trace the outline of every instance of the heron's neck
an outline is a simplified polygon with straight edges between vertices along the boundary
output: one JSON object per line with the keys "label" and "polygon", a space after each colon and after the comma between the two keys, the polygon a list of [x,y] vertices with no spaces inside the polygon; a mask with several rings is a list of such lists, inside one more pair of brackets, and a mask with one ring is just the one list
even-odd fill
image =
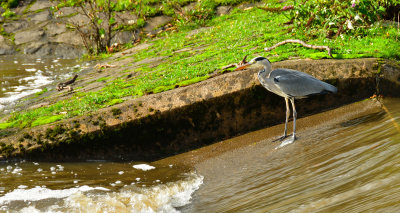
{"label": "heron's neck", "polygon": [[272,68],[269,62],[268,64],[264,64],[263,68],[259,73],[259,75],[266,77],[269,76],[269,75],[272,70]]}
{"label": "heron's neck", "polygon": [[267,74],[269,74],[272,70],[271,64],[269,63],[265,64],[264,65],[264,69]]}

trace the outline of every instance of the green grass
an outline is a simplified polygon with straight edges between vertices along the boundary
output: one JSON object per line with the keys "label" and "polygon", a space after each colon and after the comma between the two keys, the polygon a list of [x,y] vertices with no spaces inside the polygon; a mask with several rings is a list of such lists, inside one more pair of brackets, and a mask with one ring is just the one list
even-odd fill
{"label": "green grass", "polygon": [[125,101],[121,99],[112,99],[112,100],[106,103],[105,105],[110,106],[112,106],[116,104],[122,103]]}
{"label": "green grass", "polygon": [[96,82],[104,82],[108,81],[111,77],[104,77],[97,79]]}
{"label": "green grass", "polygon": [[15,125],[14,122],[8,122],[4,123],[0,123],[0,130],[3,129],[9,128],[14,126]]}
{"label": "green grass", "polygon": [[31,123],[31,125],[32,127],[45,124],[54,122],[60,120],[64,118],[64,115],[51,115],[49,116],[43,116],[38,118]]}
{"label": "green grass", "polygon": [[33,96],[37,97],[47,92],[49,90],[47,88],[43,88],[42,90],[34,94],[36,95]]}
{"label": "green grass", "polygon": [[[180,28],[178,32],[166,32],[161,34],[163,39],[148,41],[154,43],[151,47],[131,56],[132,63],[155,57],[166,56],[163,62],[154,68],[146,64],[132,71],[139,73],[131,78],[120,78],[107,81],[101,90],[82,94],[78,92],[70,99],[61,101],[49,106],[13,114],[5,123],[0,124],[0,128],[17,127],[26,127],[43,124],[65,118],[81,115],[122,102],[122,98],[129,96],[135,98],[151,93],[157,93],[198,82],[209,78],[211,74],[225,65],[238,62],[247,54],[250,58],[260,55],[268,57],[272,62],[296,58],[305,58],[318,59],[329,58],[328,54],[323,51],[306,48],[296,44],[288,44],[277,48],[270,52],[264,52],[264,48],[286,39],[300,39],[315,45],[327,45],[333,48],[333,58],[350,58],[373,57],[400,59],[400,53],[398,49],[400,34],[396,27],[387,27],[377,24],[369,28],[367,37],[361,37],[345,35],[334,39],[328,39],[323,36],[319,37],[309,37],[304,30],[291,30],[293,26],[282,24],[288,21],[288,12],[280,13],[273,13],[255,8],[247,11],[235,10],[230,14],[207,21],[204,26],[211,28],[189,37],[188,33],[198,25],[189,25]],[[175,52],[184,48],[191,48],[187,51]],[[56,115],[62,112],[68,112],[64,116]],[[281,4],[273,5],[271,2],[270,6],[284,6]],[[286,1],[286,5],[291,3]]]}

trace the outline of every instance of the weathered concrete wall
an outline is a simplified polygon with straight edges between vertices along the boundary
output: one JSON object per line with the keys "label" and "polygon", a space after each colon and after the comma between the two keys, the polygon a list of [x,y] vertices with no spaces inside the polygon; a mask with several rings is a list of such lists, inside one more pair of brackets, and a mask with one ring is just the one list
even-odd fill
{"label": "weathered concrete wall", "polygon": [[[91,115],[74,118],[54,124],[36,127],[21,133],[9,136],[0,140],[5,143],[15,143],[22,140],[23,145],[29,143],[33,146],[18,155],[37,160],[72,160],[95,159],[132,160],[153,160],[185,151],[250,131],[284,122],[285,110],[283,98],[275,95],[262,88],[256,78],[257,68],[225,74],[193,85],[161,93],[149,95],[101,110]],[[357,101],[370,97],[378,91],[381,94],[399,96],[400,92],[400,67],[394,63],[371,58],[371,59],[337,60],[308,60],[286,61],[273,64],[273,68],[283,67],[295,69],[309,73],[338,87],[338,93],[334,95],[317,96],[296,101],[296,106],[300,117],[332,108],[348,103]]]}

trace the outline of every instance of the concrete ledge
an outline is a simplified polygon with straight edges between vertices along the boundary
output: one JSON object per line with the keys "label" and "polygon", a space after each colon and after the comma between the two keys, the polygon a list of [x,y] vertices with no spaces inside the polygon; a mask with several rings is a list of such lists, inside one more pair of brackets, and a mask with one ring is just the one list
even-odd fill
{"label": "concrete ledge", "polygon": [[[200,147],[204,145],[251,131],[284,122],[285,113],[284,100],[262,88],[256,78],[257,68],[247,70],[225,74],[190,86],[146,96],[101,110],[86,116],[77,117],[56,123],[37,127],[0,139],[4,144],[12,144],[17,148],[19,143],[26,147],[30,144],[29,148],[17,151],[8,156],[2,155],[1,159],[19,157],[38,160],[78,160],[97,159],[120,160],[154,160]],[[296,101],[299,117],[305,116],[367,98],[376,93],[394,96],[400,96],[400,68],[396,62],[371,58],[369,59],[335,60],[299,60],[274,63],[273,68],[283,67],[300,70],[332,84],[338,87],[338,94],[334,95],[319,96]]]}

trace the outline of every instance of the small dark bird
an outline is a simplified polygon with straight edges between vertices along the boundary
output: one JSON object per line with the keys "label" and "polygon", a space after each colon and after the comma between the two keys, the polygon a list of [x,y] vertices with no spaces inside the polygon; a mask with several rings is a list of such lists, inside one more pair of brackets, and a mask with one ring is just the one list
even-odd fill
{"label": "small dark bird", "polygon": [[287,125],[290,114],[289,99],[293,109],[293,134],[289,142],[293,142],[296,138],[296,122],[297,112],[296,112],[294,100],[308,97],[314,95],[332,93],[336,93],[338,88],[325,82],[319,80],[308,74],[296,70],[280,68],[278,69],[272,70],[270,61],[264,57],[256,57],[249,62],[235,69],[236,70],[241,70],[253,64],[261,64],[264,68],[258,72],[258,78],[262,86],[268,90],[280,96],[285,98],[286,108],[286,116],[284,134],[278,139],[282,141],[282,140],[288,137],[287,132]]}
{"label": "small dark bird", "polygon": [[67,88],[69,92],[70,91],[74,91],[73,90],[71,86],[67,86],[75,82],[78,77],[78,76],[76,73],[75,76],[74,75],[73,79],[70,80],[65,82],[60,82],[57,86],[57,90],[60,91],[64,89],[65,88]]}

